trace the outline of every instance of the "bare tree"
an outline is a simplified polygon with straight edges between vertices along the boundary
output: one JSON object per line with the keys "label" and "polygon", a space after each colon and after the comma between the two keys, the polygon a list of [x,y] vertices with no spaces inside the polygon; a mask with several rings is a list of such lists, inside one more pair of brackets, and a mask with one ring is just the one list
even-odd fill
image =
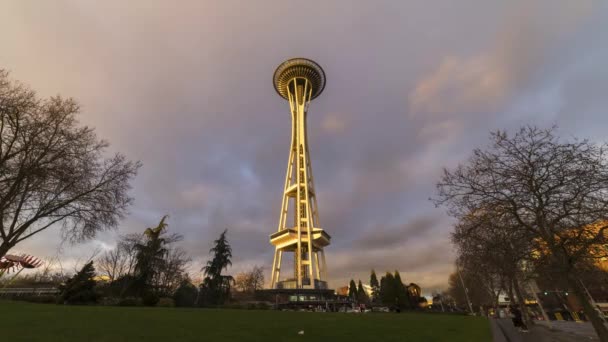
{"label": "bare tree", "polygon": [[492,305],[493,298],[491,296],[484,285],[479,280],[477,274],[468,269],[460,269],[460,275],[456,272],[450,274],[448,280],[448,288],[447,293],[461,309],[469,310],[469,306],[468,300],[475,311],[481,306]]}
{"label": "bare tree", "polygon": [[107,276],[110,281],[114,281],[124,274],[127,268],[127,260],[125,252],[120,246],[116,246],[116,247],[112,249],[105,252],[96,262],[98,271],[103,275]]}
{"label": "bare tree", "polygon": [[188,279],[187,268],[191,261],[191,259],[184,250],[178,247],[168,247],[168,251],[165,258],[155,279],[157,287],[166,294],[169,295],[175,291],[185,279]]}
{"label": "bare tree", "polygon": [[80,108],[74,100],[57,97],[41,100],[32,90],[21,84],[10,80],[6,71],[0,70],[0,238],[0,256],[4,256],[10,249],[20,242],[50,227],[61,226],[64,234],[74,242],[93,237],[98,231],[116,226],[119,219],[123,217],[132,200],[127,194],[129,182],[136,174],[141,163],[128,161],[121,153],[105,159],[104,154],[108,143],[98,139],[92,128],[79,125],[76,116]]}
{"label": "bare tree", "polygon": [[479,304],[491,305],[496,310],[498,306],[499,295],[504,291],[505,280],[503,274],[494,268],[488,268],[487,264],[481,261],[481,259],[474,257],[474,258],[469,255],[460,255],[456,261],[462,274],[469,275],[475,275],[476,281],[476,286],[486,292],[488,297],[483,297],[489,299],[487,302]]}
{"label": "bare tree", "polygon": [[554,268],[565,280],[583,307],[585,313],[590,319],[601,341],[608,342],[608,330],[586,296],[577,276],[577,266],[586,259],[606,256],[602,248],[608,241],[605,231],[608,227],[608,161],[606,157],[606,146],[599,146],[584,140],[561,141],[555,134],[557,128],[545,129],[525,127],[512,136],[500,131],[491,134],[493,145],[487,150],[476,149],[468,162],[451,171],[446,169],[438,185],[438,198],[434,200],[437,205],[447,205],[450,214],[460,218],[479,208],[489,207],[508,215],[519,224],[512,228],[524,230],[543,246],[537,251],[547,254]]}
{"label": "bare tree", "polygon": [[[480,281],[485,287],[493,298],[494,307],[497,307],[498,297],[503,290],[508,292],[512,299],[511,287],[515,290],[520,307],[525,308],[525,299],[521,284],[527,275],[523,266],[531,254],[534,248],[525,230],[518,229],[515,221],[496,206],[490,208],[479,209],[461,218],[456,226],[455,231],[452,235],[452,240],[458,248],[458,263],[469,272],[475,273]],[[532,323],[527,311],[522,309],[525,320],[528,324]]]}
{"label": "bare tree", "polygon": [[122,255],[125,259],[125,269],[122,275],[134,273],[137,260],[138,245],[143,243],[143,236],[140,234],[128,234],[120,237],[116,247],[122,249]]}
{"label": "bare tree", "polygon": [[143,239],[142,235],[138,234],[129,234],[120,236],[116,246],[112,249],[107,251],[96,260],[96,267],[100,273],[107,276],[111,281],[115,281],[122,276],[126,275],[133,274],[137,258],[137,245],[142,243]]}
{"label": "bare tree", "polygon": [[257,290],[262,289],[264,284],[264,280],[263,267],[254,266],[250,271],[244,272],[239,273],[235,278],[235,285],[236,289],[242,292],[251,293],[255,292]]}
{"label": "bare tree", "polygon": [[131,234],[121,237],[116,248],[116,252],[110,252],[102,259],[101,268],[107,268],[116,275],[114,280],[123,275],[130,275],[134,278],[129,286],[138,291],[152,290],[163,296],[171,296],[184,280],[188,279],[187,269],[191,261],[186,252],[173,244],[182,240],[183,236],[175,233],[168,234],[166,220],[169,216],[164,216],[156,226],[147,228],[143,234]]}

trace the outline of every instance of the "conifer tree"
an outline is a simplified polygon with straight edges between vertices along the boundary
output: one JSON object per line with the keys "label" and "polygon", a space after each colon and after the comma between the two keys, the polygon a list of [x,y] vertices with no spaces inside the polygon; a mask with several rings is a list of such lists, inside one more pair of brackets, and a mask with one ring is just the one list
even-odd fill
{"label": "conifer tree", "polygon": [[152,287],[153,279],[158,273],[167,253],[166,240],[162,237],[168,225],[165,221],[168,216],[164,215],[157,226],[148,228],[144,232],[144,239],[142,242],[135,244],[136,256],[135,273],[135,277],[133,285],[133,289],[138,296],[150,295],[154,292]]}
{"label": "conifer tree", "polygon": [[214,247],[209,250],[214,256],[202,269],[206,277],[201,285],[200,293],[201,305],[212,304],[223,304],[230,296],[230,291],[233,281],[233,277],[228,275],[221,275],[222,271],[232,265],[231,260],[232,256],[231,249],[226,237],[227,231],[225,229],[218,239],[214,241]]}
{"label": "conifer tree", "polygon": [[386,294],[387,288],[387,280],[386,276],[382,276],[380,280],[380,288],[377,299],[381,304],[386,304],[385,300],[387,296]]}
{"label": "conifer tree", "polygon": [[232,257],[231,248],[226,238],[227,230],[224,230],[218,239],[214,241],[214,247],[210,249],[210,253],[213,253],[213,258],[207,262],[207,265],[203,268],[204,274],[212,278],[216,278],[220,277],[222,271],[226,269],[232,265],[231,260]]}
{"label": "conifer tree", "polygon": [[357,294],[357,300],[359,304],[366,304],[369,302],[369,298],[363,287],[361,280],[358,281]]}
{"label": "conifer tree", "polygon": [[97,294],[94,290],[96,283],[93,279],[95,276],[95,269],[93,265],[93,261],[88,262],[83,268],[66,282],[64,286],[60,286],[60,301],[65,304],[79,304],[92,303],[97,301]]}
{"label": "conifer tree", "polygon": [[397,290],[395,286],[395,280],[393,275],[389,272],[382,278],[381,287],[381,300],[384,305],[397,305],[398,303]]}
{"label": "conifer tree", "polygon": [[398,306],[403,308],[404,307],[409,307],[409,301],[408,292],[406,288],[401,279],[399,272],[396,269],[394,277],[394,286],[397,299],[396,301]]}
{"label": "conifer tree", "polygon": [[370,285],[372,289],[372,298],[370,298],[372,302],[376,302],[378,300],[380,289],[380,285],[377,278],[375,271],[375,270],[372,269],[370,279]]}
{"label": "conifer tree", "polygon": [[348,297],[351,299],[356,300],[357,298],[357,289],[356,284],[353,279],[351,279],[349,285]]}

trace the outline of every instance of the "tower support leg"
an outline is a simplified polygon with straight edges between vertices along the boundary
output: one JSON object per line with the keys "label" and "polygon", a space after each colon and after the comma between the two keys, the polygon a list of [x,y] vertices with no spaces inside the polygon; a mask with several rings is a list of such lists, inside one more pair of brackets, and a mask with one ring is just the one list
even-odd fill
{"label": "tower support leg", "polygon": [[320,250],[321,255],[321,259],[322,271],[321,270],[322,279],[326,279],[327,275],[327,268],[326,261],[325,257],[324,250]]}
{"label": "tower support leg", "polygon": [[319,253],[317,250],[314,254],[314,261],[316,272],[316,278],[320,280],[322,279],[321,276],[319,261]]}
{"label": "tower support leg", "polygon": [[275,288],[275,285],[278,280],[277,274],[278,264],[277,266],[279,250],[277,249],[275,249],[271,273],[271,288]]}

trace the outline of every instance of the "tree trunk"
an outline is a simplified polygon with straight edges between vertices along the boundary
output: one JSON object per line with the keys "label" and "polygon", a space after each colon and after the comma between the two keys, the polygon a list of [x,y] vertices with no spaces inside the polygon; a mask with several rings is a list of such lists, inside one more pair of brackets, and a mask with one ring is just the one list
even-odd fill
{"label": "tree trunk", "polygon": [[525,324],[529,327],[533,325],[534,324],[532,320],[531,320],[528,312],[527,307],[525,304],[525,299],[522,294],[521,290],[517,277],[512,278],[513,286],[513,287],[516,293],[516,295],[518,299],[518,303],[520,307]]}
{"label": "tree trunk", "polygon": [[494,314],[497,316],[495,317],[499,317],[498,311],[499,309],[499,302],[500,290],[493,298],[493,304]]}
{"label": "tree trunk", "polygon": [[0,245],[0,258],[4,257],[12,247],[12,246],[8,244],[10,243],[4,242],[3,241]]}
{"label": "tree trunk", "polygon": [[596,309],[593,307],[585,293],[578,279],[573,275],[570,274],[565,276],[569,286],[572,290],[574,295],[581,304],[583,306],[583,310],[586,316],[591,322],[595,330],[599,337],[601,342],[608,342],[608,330],[606,326],[605,326]]}
{"label": "tree trunk", "polygon": [[514,296],[513,293],[513,283],[510,279],[508,282],[508,288],[506,289],[508,293],[509,299],[511,301],[513,301]]}

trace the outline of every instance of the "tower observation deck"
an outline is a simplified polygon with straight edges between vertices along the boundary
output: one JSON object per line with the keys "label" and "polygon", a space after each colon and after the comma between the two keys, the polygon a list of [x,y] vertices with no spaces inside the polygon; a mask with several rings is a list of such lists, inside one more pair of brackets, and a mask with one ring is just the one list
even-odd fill
{"label": "tower observation deck", "polygon": [[[290,150],[277,232],[270,235],[270,242],[275,248],[271,279],[271,289],[327,289],[327,268],[323,248],[330,244],[330,236],[320,227],[317,202],[307,140],[306,119],[310,102],[321,94],[325,86],[326,79],[323,69],[311,59],[295,58],[283,62],[276,70],[273,77],[274,87],[278,94],[289,102],[292,121]],[[293,272],[281,272],[288,255],[293,257]],[[289,273],[284,279],[285,273]]]}

